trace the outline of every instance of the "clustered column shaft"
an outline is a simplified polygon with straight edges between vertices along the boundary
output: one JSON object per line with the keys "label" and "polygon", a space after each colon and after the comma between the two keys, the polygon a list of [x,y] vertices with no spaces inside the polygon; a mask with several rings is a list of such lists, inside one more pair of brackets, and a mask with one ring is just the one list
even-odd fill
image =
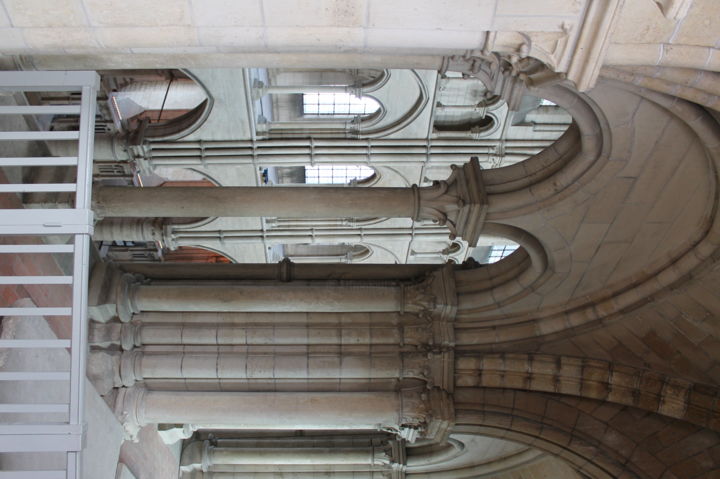
{"label": "clustered column shaft", "polygon": [[[333,187],[201,187],[145,188],[98,186],[93,191],[93,209],[100,218],[148,218],[249,217],[320,218],[364,218],[369,217],[392,218],[411,218],[415,220],[431,220],[450,229],[453,236],[461,236],[472,245],[477,244],[488,202],[482,185],[482,177],[477,157],[461,168],[455,166],[449,178],[426,187],[392,188],[383,187],[363,188]],[[142,235],[146,226],[140,226],[137,234]]]}
{"label": "clustered column shaft", "polygon": [[456,306],[452,267],[444,267],[411,281],[292,281],[288,282],[184,281],[150,280],[102,266],[95,271],[91,291],[91,315],[99,321],[91,329],[92,356],[114,379],[108,387],[121,387],[116,410],[131,435],[145,424],[188,424],[241,429],[343,430],[382,430],[413,441],[418,435],[434,436],[444,433],[452,422],[452,406],[447,394],[452,391],[452,319]]}

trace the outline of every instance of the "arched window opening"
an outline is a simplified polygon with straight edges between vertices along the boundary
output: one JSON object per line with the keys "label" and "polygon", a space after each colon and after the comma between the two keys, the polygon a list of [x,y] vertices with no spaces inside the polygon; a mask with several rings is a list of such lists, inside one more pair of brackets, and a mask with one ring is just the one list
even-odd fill
{"label": "arched window opening", "polygon": [[260,167],[260,172],[263,183],[268,185],[281,184],[302,184],[325,185],[369,185],[378,175],[373,168],[363,165],[336,164],[328,163],[324,164],[289,167]]}
{"label": "arched window opening", "polygon": [[380,104],[373,98],[366,96],[358,97],[352,93],[334,92],[303,93],[303,115],[307,117],[336,118],[352,118],[358,116],[367,116],[376,113],[380,108]]}
{"label": "arched window opening", "polygon": [[272,247],[270,251],[271,260],[275,260],[279,261],[286,258],[296,263],[355,263],[363,261],[370,257],[371,251],[368,247],[361,245],[341,243],[337,244],[320,244],[305,243],[301,244],[285,244]]}
{"label": "arched window opening", "polygon": [[488,115],[481,118],[469,120],[465,118],[453,119],[452,118],[445,121],[440,120],[436,121],[434,127],[436,132],[453,132],[458,133],[467,132],[478,135],[486,131],[493,129],[496,123],[495,119],[492,115]]}
{"label": "arched window opening", "polygon": [[107,96],[107,105],[113,121],[118,129],[129,133],[130,142],[137,145],[144,139],[176,139],[186,135],[198,128],[209,114],[213,102],[206,89],[187,72],[174,70],[127,70],[103,72],[102,84]]}
{"label": "arched window opening", "polygon": [[501,241],[492,240],[487,243],[491,244],[479,245],[471,250],[470,257],[471,257],[481,264],[493,264],[505,258],[517,250],[519,246],[517,243],[504,239]]}
{"label": "arched window opening", "polygon": [[479,79],[456,73],[449,72],[439,78],[433,117],[433,137],[447,139],[483,140],[483,146],[488,145],[488,140],[498,142],[479,158],[481,167],[485,169],[506,167],[528,159],[546,149],[562,136],[572,123],[572,117],[566,110],[552,101],[531,95],[523,95],[516,109],[510,110],[509,105],[490,90]]}
{"label": "arched window opening", "polygon": [[305,166],[305,184],[350,184],[361,183],[368,180],[375,175],[375,170],[369,167],[362,165],[348,165],[323,164],[312,166]]}
{"label": "arched window opening", "polygon": [[572,117],[566,110],[549,100],[530,95],[526,95],[522,98],[518,110],[512,113],[511,124],[509,130],[525,130],[525,135],[530,139],[543,139],[553,141],[560,137],[567,129],[572,122]]}
{"label": "arched window opening", "polygon": [[[209,114],[213,100],[205,88],[188,73],[177,69],[154,69],[152,70],[116,70],[100,71],[101,79],[101,87],[98,93],[97,111],[95,123],[95,132],[103,134],[127,133],[131,144],[139,144],[142,140],[151,138],[176,139],[186,135],[198,128]],[[80,92],[27,92],[27,100],[30,105],[49,105],[61,103],[80,104]],[[40,117],[39,121],[42,126],[52,131],[74,131],[78,129],[79,116],[73,114],[51,114]]]}
{"label": "arched window opening", "polygon": [[199,247],[195,247],[181,246],[175,250],[164,252],[162,259],[163,262],[201,263],[232,263],[232,260],[226,256],[215,251]]}

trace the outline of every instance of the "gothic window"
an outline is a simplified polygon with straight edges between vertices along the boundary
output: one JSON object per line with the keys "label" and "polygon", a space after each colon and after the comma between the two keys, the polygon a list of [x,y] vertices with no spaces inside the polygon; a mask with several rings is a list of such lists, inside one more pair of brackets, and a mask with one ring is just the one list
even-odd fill
{"label": "gothic window", "polygon": [[505,244],[503,245],[496,245],[492,246],[490,251],[486,262],[489,264],[497,262],[506,257],[518,249],[519,245],[515,244]]}
{"label": "gothic window", "polygon": [[472,249],[469,256],[476,260],[479,264],[490,264],[495,263],[510,255],[519,248],[518,244],[508,240],[505,240],[496,244],[486,244],[480,245]]}
{"label": "gothic window", "polygon": [[154,70],[143,73],[131,70],[127,71],[120,70],[106,73],[103,77],[103,87],[108,96],[109,110],[116,125],[130,133],[130,142],[135,143],[144,139],[175,139],[185,136],[198,128],[208,116],[213,104],[213,100],[206,88],[188,72],[179,70]]}
{"label": "gothic window", "polygon": [[322,164],[313,166],[305,166],[305,184],[349,184],[360,183],[367,181],[375,175],[375,170],[367,166],[359,165]]}
{"label": "gothic window", "polygon": [[288,244],[278,245],[272,249],[270,255],[272,260],[278,261],[283,258],[287,258],[296,263],[355,263],[365,261],[371,256],[372,252],[369,248],[363,245],[341,243],[335,244],[316,244],[304,243],[302,244]]}
{"label": "gothic window", "polygon": [[380,109],[380,105],[375,99],[366,96],[358,97],[350,93],[331,92],[333,93],[307,93],[303,94],[303,114],[306,116],[316,116],[338,118],[350,118],[358,115],[363,116],[371,115]]}

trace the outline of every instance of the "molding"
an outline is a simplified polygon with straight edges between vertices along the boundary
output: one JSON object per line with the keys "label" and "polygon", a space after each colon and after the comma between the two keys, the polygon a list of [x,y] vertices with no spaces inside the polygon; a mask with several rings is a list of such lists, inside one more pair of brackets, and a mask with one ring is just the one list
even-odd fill
{"label": "molding", "polygon": [[591,0],[588,5],[582,26],[576,44],[566,53],[571,56],[567,71],[567,78],[575,83],[578,90],[582,92],[593,88],[599,75],[610,41],[611,34],[625,0]]}
{"label": "molding", "polygon": [[686,16],[692,4],[692,0],[654,0],[658,7],[666,18],[671,20],[678,21],[683,20]]}

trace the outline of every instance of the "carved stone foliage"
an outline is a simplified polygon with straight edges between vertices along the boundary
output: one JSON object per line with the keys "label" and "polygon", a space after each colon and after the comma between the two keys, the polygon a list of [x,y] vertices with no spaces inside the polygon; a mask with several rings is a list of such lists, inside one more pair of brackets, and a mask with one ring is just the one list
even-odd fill
{"label": "carved stone foliage", "polygon": [[487,197],[482,185],[481,170],[477,157],[473,157],[471,161],[460,167],[453,165],[450,177],[446,180],[434,182],[432,186],[419,188],[414,186],[416,205],[415,220],[428,219],[445,226],[451,231],[451,238],[461,237],[472,245],[476,244],[479,238],[487,209]]}

